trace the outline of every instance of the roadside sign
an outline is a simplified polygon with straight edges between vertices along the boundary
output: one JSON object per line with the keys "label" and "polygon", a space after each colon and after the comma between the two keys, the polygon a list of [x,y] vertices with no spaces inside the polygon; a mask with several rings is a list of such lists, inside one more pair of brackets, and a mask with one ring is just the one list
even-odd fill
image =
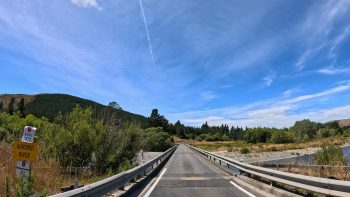
{"label": "roadside sign", "polygon": [[29,177],[31,172],[30,169],[31,168],[30,161],[34,161],[37,160],[38,154],[38,145],[37,143],[33,143],[34,141],[34,137],[36,129],[35,127],[27,126],[25,126],[24,129],[21,141],[17,141],[13,142],[12,147],[13,154],[13,159],[19,161],[17,161],[16,174],[22,177]]}
{"label": "roadside sign", "polygon": [[38,152],[38,144],[36,143],[29,143],[25,142],[15,141],[12,146],[13,152],[13,159],[16,160],[20,160],[33,161],[37,160]]}
{"label": "roadside sign", "polygon": [[23,161],[19,160],[21,161],[17,161],[16,174],[20,176],[23,175],[21,176],[29,177],[30,173],[30,162],[28,161]]}
{"label": "roadside sign", "polygon": [[25,126],[22,138],[21,142],[22,140],[22,142],[26,142],[33,143],[34,141],[34,137],[36,129],[35,127],[27,126]]}
{"label": "roadside sign", "polygon": [[30,170],[30,162],[28,161],[21,160],[17,161],[17,168],[18,168],[26,170]]}
{"label": "roadside sign", "polygon": [[30,176],[30,172],[31,171],[27,170],[16,168],[16,174],[20,176],[29,177]]}

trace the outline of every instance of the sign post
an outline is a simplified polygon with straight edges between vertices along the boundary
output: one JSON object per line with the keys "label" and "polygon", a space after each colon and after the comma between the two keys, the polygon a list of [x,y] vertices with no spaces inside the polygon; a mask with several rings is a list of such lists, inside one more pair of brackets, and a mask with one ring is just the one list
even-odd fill
{"label": "sign post", "polygon": [[21,141],[17,141],[13,142],[12,148],[13,152],[13,159],[19,161],[17,161],[16,174],[23,177],[29,177],[30,175],[31,165],[30,161],[34,161],[37,159],[38,153],[38,144],[34,142],[34,137],[36,129],[35,127],[27,126],[25,126],[22,137]]}

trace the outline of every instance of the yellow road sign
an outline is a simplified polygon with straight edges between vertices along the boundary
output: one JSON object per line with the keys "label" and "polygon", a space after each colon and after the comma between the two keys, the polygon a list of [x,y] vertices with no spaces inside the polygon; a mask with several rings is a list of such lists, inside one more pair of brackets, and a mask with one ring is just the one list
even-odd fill
{"label": "yellow road sign", "polygon": [[38,152],[38,144],[36,143],[29,143],[25,142],[15,141],[12,146],[13,150],[13,159],[16,160],[34,161],[37,160]]}

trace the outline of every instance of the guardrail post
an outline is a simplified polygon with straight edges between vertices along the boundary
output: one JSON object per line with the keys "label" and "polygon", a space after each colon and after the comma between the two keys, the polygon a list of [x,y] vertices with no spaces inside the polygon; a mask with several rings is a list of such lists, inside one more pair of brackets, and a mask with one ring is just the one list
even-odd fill
{"label": "guardrail post", "polygon": [[271,186],[276,187],[277,183],[275,181],[271,181]]}
{"label": "guardrail post", "polygon": [[248,173],[247,172],[247,177],[252,178],[252,174]]}

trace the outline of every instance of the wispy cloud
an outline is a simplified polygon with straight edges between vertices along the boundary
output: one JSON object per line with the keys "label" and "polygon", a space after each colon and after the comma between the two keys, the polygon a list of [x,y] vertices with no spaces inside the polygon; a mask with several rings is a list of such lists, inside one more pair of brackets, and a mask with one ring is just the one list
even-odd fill
{"label": "wispy cloud", "polygon": [[292,88],[287,90],[283,92],[283,96],[287,97],[292,95],[301,91],[301,86],[297,86],[299,87]]}
{"label": "wispy cloud", "polygon": [[98,0],[71,0],[72,4],[73,4],[79,7],[86,8],[90,7],[99,9],[100,10],[104,9],[99,5],[100,4],[96,1]]}
{"label": "wispy cloud", "polygon": [[[308,118],[318,121],[324,121],[342,118],[346,118],[346,112],[350,111],[350,106],[341,106],[325,109],[303,109],[302,111],[298,111],[298,109],[303,108],[305,102],[311,102],[317,99],[328,98],[339,93],[350,90],[350,82],[347,81],[333,88],[327,89],[323,91],[312,94],[308,94],[286,99],[283,97],[262,101],[244,106],[236,107],[233,106],[224,108],[214,109],[173,114],[173,117],[182,120],[184,123],[196,126],[200,126],[203,122],[208,121],[208,123],[213,125],[228,124],[234,126],[248,126],[252,127],[257,126],[264,126],[285,127],[290,126],[297,120]],[[334,115],[331,118],[330,114]]]}
{"label": "wispy cloud", "polygon": [[329,75],[345,74],[349,74],[350,72],[350,68],[338,68],[328,67],[324,67],[324,68],[317,70],[317,72],[322,74]]}
{"label": "wispy cloud", "polygon": [[262,78],[266,85],[267,86],[271,86],[275,79],[276,75],[274,74],[270,75],[269,75],[263,78]]}
{"label": "wispy cloud", "polygon": [[219,97],[219,96],[212,91],[205,91],[201,93],[200,96],[202,100],[208,101],[213,100]]}
{"label": "wispy cloud", "polygon": [[350,81],[348,81],[343,84],[333,88],[325,90],[325,91],[320,92],[313,94],[304,95],[282,101],[283,104],[292,104],[305,101],[312,99],[321,97],[326,96],[337,93],[345,91],[350,89]]}
{"label": "wispy cloud", "polygon": [[[317,2],[311,1],[301,5],[292,0],[261,2],[242,1],[239,5],[228,1],[208,1],[199,3],[195,1],[179,0],[175,3],[168,1],[147,0],[129,1],[76,0],[54,1],[48,3],[40,1],[20,1],[15,0],[0,2],[0,64],[15,71],[0,79],[0,83],[14,84],[21,86],[13,76],[19,76],[31,81],[34,85],[23,88],[37,93],[39,85],[41,92],[64,92],[92,99],[104,103],[116,99],[124,108],[133,112],[147,115],[152,107],[156,107],[164,114],[186,120],[202,120],[208,118],[216,122],[227,121],[233,123],[265,124],[276,124],[263,117],[264,113],[278,121],[291,116],[304,107],[307,112],[312,110],[307,105],[322,101],[332,102],[332,106],[340,106],[346,99],[333,103],[334,96],[348,91],[346,87],[332,90],[328,89],[331,83],[348,78],[347,74],[348,59],[346,55],[350,33],[348,20],[350,3],[346,0]],[[314,106],[313,111],[326,109],[330,106]],[[290,10],[299,9],[295,15],[279,10]],[[288,88],[296,86],[303,83],[302,90]],[[2,84],[1,91],[12,89]],[[323,68],[319,65],[332,65]]]}
{"label": "wispy cloud", "polygon": [[[336,34],[335,38],[331,39],[334,33],[335,24],[340,20],[343,20],[345,15],[347,14],[350,6],[350,2],[345,0],[340,1],[328,1],[323,4],[319,4],[318,8],[312,7],[309,12],[306,18],[305,22],[301,27],[301,34],[306,38],[305,43],[305,48],[303,52],[295,64],[296,68],[300,71],[304,69],[306,63],[315,56],[321,51],[326,48],[330,48],[330,53],[333,59],[335,56],[334,52],[337,46],[347,37],[349,32],[348,27],[345,27],[344,31],[340,33],[335,32]],[[321,23],[317,23],[314,21],[324,21]]]}
{"label": "wispy cloud", "polygon": [[345,27],[343,31],[344,32],[342,32],[335,37],[331,42],[330,46],[329,53],[330,58],[336,58],[337,54],[336,55],[336,50],[339,46],[340,45],[349,37],[350,33],[350,29],[349,27]]}

